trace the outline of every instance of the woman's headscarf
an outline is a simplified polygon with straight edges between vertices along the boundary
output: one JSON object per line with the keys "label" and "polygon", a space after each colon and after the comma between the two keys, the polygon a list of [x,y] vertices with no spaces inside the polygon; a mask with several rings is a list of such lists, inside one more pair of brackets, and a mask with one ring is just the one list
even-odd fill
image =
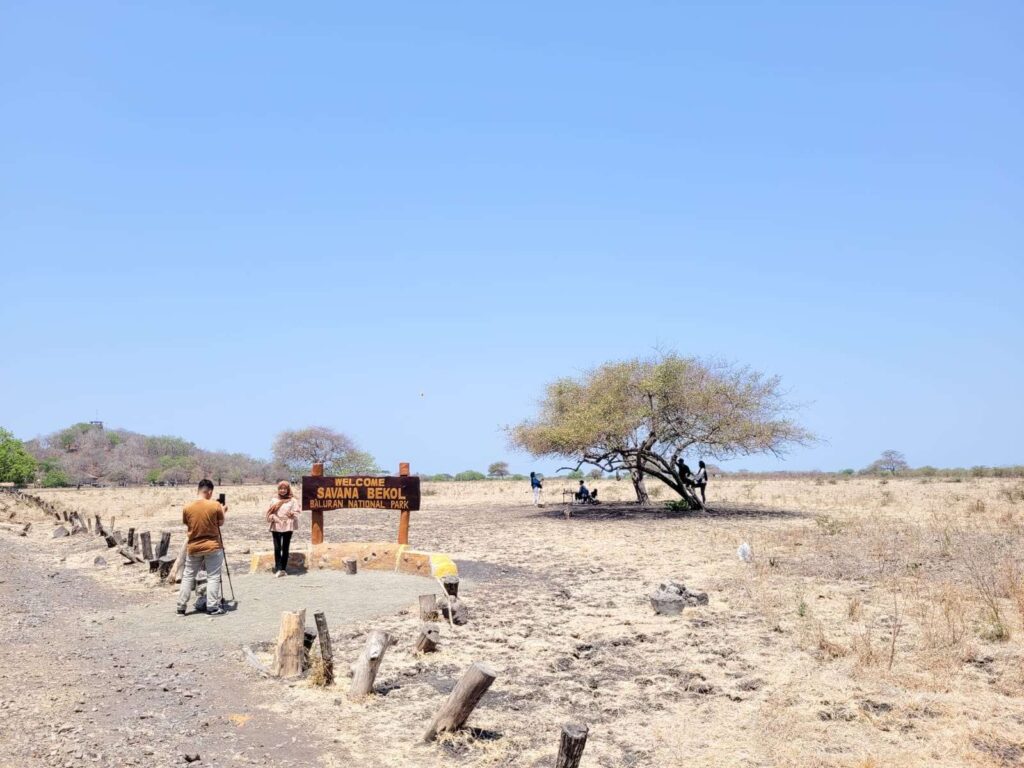
{"label": "woman's headscarf", "polygon": [[266,516],[269,522],[271,517],[277,513],[281,508],[293,498],[290,484],[286,481],[280,481],[277,486],[277,491],[278,497],[276,501],[271,504],[267,511]]}

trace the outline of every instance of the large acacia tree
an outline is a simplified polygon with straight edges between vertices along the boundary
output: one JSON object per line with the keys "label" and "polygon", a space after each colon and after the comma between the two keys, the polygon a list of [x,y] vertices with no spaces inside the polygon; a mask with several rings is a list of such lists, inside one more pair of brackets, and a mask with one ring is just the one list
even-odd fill
{"label": "large acacia tree", "polygon": [[789,446],[811,442],[814,437],[790,417],[794,407],[786,401],[779,378],[728,363],[664,354],[657,357],[606,363],[576,378],[561,378],[549,384],[536,416],[510,429],[511,444],[536,456],[565,457],[575,462],[575,470],[587,463],[606,472],[628,471],[640,504],[650,501],[644,481],[647,476],[659,479],[696,508],[702,505],[681,478],[677,462],[681,457],[723,459],[759,453],[783,454]]}
{"label": "large acacia tree", "polygon": [[352,439],[343,433],[321,426],[313,426],[302,429],[281,431],[274,440],[272,451],[275,461],[287,468],[291,473],[299,475],[309,473],[312,463],[323,463],[327,474],[333,475],[356,474],[374,474],[380,472],[372,455],[358,449]]}

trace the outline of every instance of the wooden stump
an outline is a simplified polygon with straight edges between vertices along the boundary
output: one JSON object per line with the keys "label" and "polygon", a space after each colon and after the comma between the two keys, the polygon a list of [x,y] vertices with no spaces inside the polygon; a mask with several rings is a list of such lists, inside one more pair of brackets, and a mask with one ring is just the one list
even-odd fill
{"label": "wooden stump", "polygon": [[459,588],[459,576],[450,575],[442,578],[442,584],[447,594],[453,597],[457,597]]}
{"label": "wooden stump", "polygon": [[169,549],[171,537],[171,532],[167,531],[161,533],[161,539],[156,553],[155,554],[156,558],[161,558],[167,554]]}
{"label": "wooden stump", "polygon": [[353,677],[348,693],[350,697],[362,697],[372,692],[373,684],[384,655],[390,642],[390,636],[386,632],[375,630],[370,633],[365,646],[360,656],[352,667]]}
{"label": "wooden stump", "polygon": [[334,681],[333,654],[331,641],[324,612],[316,612],[314,616],[320,643],[320,652],[324,667],[324,671],[325,685],[332,685]]}
{"label": "wooden stump", "polygon": [[486,663],[478,662],[472,665],[459,681],[448,698],[435,715],[423,738],[427,742],[433,741],[439,733],[458,730],[462,727],[483,695],[494,681],[496,674]]}
{"label": "wooden stump", "polygon": [[122,546],[117,548],[118,553],[124,557],[132,564],[144,562],[134,551],[124,546]]}
{"label": "wooden stump", "polygon": [[427,624],[422,626],[414,651],[421,653],[430,653],[436,650],[440,637],[439,629],[435,626]]}
{"label": "wooden stump", "polygon": [[426,595],[420,595],[418,599],[419,603],[419,617],[421,621],[436,621],[439,617],[437,605],[437,596],[434,594],[428,594]]}
{"label": "wooden stump", "polygon": [[159,576],[162,582],[166,580],[176,559],[175,556],[165,554],[161,557],[157,559]]}
{"label": "wooden stump", "polygon": [[143,559],[148,562],[154,559],[151,541],[151,534],[148,530],[140,533],[139,537],[141,545]]}
{"label": "wooden stump", "polygon": [[358,563],[355,557],[346,557],[344,560],[345,569],[347,575],[356,575],[357,573]]}
{"label": "wooden stump", "polygon": [[469,619],[469,612],[467,606],[456,597],[450,597],[445,601],[441,601],[440,608],[443,617],[455,625],[463,625],[467,623]]}
{"label": "wooden stump", "polygon": [[127,537],[127,546],[131,548],[135,546],[135,527],[129,527]]}
{"label": "wooden stump", "polygon": [[585,746],[588,734],[588,726],[581,724],[567,724],[562,727],[559,751],[556,763],[556,768],[578,768]]}
{"label": "wooden stump", "polygon": [[272,670],[272,674],[276,677],[288,678],[301,675],[303,670],[305,609],[294,612],[282,612],[281,622]]}

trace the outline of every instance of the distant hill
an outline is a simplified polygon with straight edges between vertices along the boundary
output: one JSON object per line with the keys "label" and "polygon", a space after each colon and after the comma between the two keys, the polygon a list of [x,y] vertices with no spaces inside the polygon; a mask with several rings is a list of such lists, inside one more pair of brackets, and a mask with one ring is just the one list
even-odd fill
{"label": "distant hill", "polygon": [[78,423],[49,435],[26,442],[25,446],[40,462],[39,482],[50,487],[90,483],[108,484],[137,483],[190,483],[207,477],[218,483],[271,482],[286,475],[285,471],[273,463],[243,454],[207,451],[180,437],[168,436],[149,436],[121,429],[107,429],[98,423]]}

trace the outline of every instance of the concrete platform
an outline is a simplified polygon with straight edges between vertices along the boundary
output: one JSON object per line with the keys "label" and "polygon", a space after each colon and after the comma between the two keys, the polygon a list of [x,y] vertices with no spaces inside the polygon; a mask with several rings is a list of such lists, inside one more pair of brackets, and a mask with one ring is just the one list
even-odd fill
{"label": "concrete platform", "polygon": [[[360,571],[365,570],[385,571],[435,578],[458,574],[457,566],[448,555],[415,550],[406,545],[387,542],[341,542],[315,545],[303,550],[289,552],[289,570],[308,571],[324,569],[343,570],[345,558],[353,557],[357,560]],[[273,570],[274,562],[273,552],[261,552],[252,554],[249,573],[268,572]]]}
{"label": "concrete platform", "polygon": [[[213,618],[193,613],[194,594],[186,616],[175,615],[175,598],[168,593],[161,607],[144,606],[130,610],[128,615],[136,615],[135,632],[151,636],[162,645],[179,642],[193,645],[197,642],[235,649],[241,644],[273,641],[278,631],[282,612],[306,608],[306,627],[314,628],[313,612],[324,611],[332,630],[339,630],[347,623],[361,621],[382,615],[390,615],[406,608],[415,608],[418,596],[439,589],[418,577],[400,573],[366,572],[351,576],[335,571],[322,570],[299,573],[276,579],[269,574],[232,573],[237,606],[225,615]],[[231,598],[226,578],[223,583],[225,600]]]}

